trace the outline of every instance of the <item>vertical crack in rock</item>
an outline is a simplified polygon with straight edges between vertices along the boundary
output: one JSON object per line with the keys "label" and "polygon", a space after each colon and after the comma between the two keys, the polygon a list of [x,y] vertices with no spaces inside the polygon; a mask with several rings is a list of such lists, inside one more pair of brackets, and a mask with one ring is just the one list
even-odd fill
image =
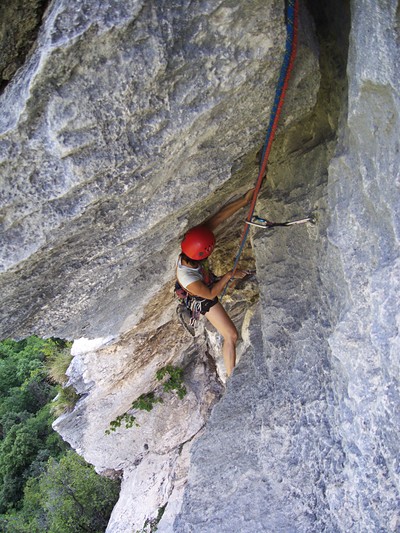
{"label": "vertical crack in rock", "polygon": [[339,139],[341,150],[331,163],[329,170],[328,206],[331,213],[331,222],[328,235],[331,246],[328,261],[338,264],[338,275],[325,277],[324,281],[327,291],[337,295],[337,284],[344,286],[338,299],[338,321],[328,340],[332,351],[332,366],[334,381],[336,422],[344,453],[341,484],[329,487],[327,493],[332,513],[342,530],[361,529],[367,531],[383,530],[392,532],[399,531],[400,476],[399,465],[400,450],[398,437],[400,397],[399,384],[399,321],[398,304],[400,296],[399,283],[399,174],[399,144],[398,133],[400,126],[398,22],[399,18],[398,3],[383,4],[368,2],[361,7],[357,2],[352,2],[352,27],[349,56],[349,86],[348,117]]}
{"label": "vertical crack in rock", "polygon": [[[335,388],[330,347],[328,340],[338,318],[327,294],[321,288],[321,278],[331,270],[327,259],[327,230],[329,223],[327,200],[328,167],[336,149],[336,137],[340,115],[346,107],[346,88],[347,34],[349,30],[349,10],[346,2],[325,7],[312,1],[309,5],[316,22],[319,41],[320,82],[317,100],[312,112],[280,135],[275,142],[268,170],[267,184],[257,203],[258,214],[275,221],[296,219],[315,213],[317,224],[270,230],[252,229],[252,241],[256,258],[257,278],[260,290],[260,306],[249,325],[251,344],[235,371],[222,400],[215,408],[203,436],[193,445],[191,470],[181,512],[175,521],[174,532],[202,532],[309,531],[338,530],[340,522],[331,509],[330,488],[342,484],[345,456],[335,418]],[[311,43],[309,34],[301,43]]]}
{"label": "vertical crack in rock", "polygon": [[[281,0],[242,2],[223,1],[55,0],[48,5],[35,45],[0,94],[0,158],[2,246],[0,252],[0,336],[23,337],[32,334],[98,341],[101,347],[76,350],[70,370],[70,381],[81,395],[74,411],[57,419],[55,429],[102,474],[122,473],[122,490],[108,527],[108,533],[124,533],[157,519],[160,533],[315,531],[399,531],[399,488],[399,264],[399,12],[397,2],[353,1],[302,2],[298,53],[257,213],[278,221],[316,214],[316,224],[272,230],[252,229],[242,266],[257,269],[257,281],[229,293],[224,303],[241,333],[238,365],[222,397],[220,337],[208,326],[192,341],[176,323],[171,284],[180,238],[187,228],[199,222],[253,185],[257,172],[257,153],[262,143],[285,44],[284,4]],[[134,399],[160,386],[154,372],[168,363],[183,366],[188,393],[183,402],[170,395],[150,413],[134,413],[141,426],[104,435],[111,421],[130,409]],[[237,217],[218,230],[213,266],[218,274],[230,269],[236,252],[243,221]]]}

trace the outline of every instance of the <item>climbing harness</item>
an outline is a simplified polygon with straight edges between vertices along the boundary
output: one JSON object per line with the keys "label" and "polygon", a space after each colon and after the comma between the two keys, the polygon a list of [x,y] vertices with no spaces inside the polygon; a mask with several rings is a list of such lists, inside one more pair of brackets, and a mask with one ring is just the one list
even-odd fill
{"label": "climbing harness", "polygon": [[177,307],[176,311],[178,319],[184,328],[191,336],[195,337],[195,326],[193,323],[193,319],[192,314],[190,310],[185,303],[180,303]]}
{"label": "climbing harness", "polygon": [[312,216],[306,218],[295,220],[283,222],[272,222],[266,219],[256,216],[258,215],[253,215],[251,221],[245,220],[246,224],[256,226],[256,227],[267,228],[281,227],[285,227],[302,224],[309,222],[309,223],[314,224],[316,219]]}
{"label": "climbing harness", "polygon": [[[175,281],[175,296],[180,300],[176,310],[179,320],[186,330],[193,336],[195,336],[195,330],[202,311],[207,310],[210,303],[216,301],[216,299],[210,300],[192,295],[185,288],[180,285],[179,281]],[[220,278],[213,273],[209,268],[207,262],[202,262],[201,267],[201,274],[206,285],[210,287]]]}
{"label": "climbing harness", "polygon": [[[205,313],[214,305],[218,302],[218,299],[209,300],[191,295],[186,291],[180,287],[179,289],[175,289],[175,293],[180,300],[176,310],[179,320],[186,330],[193,336],[195,336],[195,330],[201,315]],[[186,295],[182,295],[184,291]]]}
{"label": "climbing harness", "polygon": [[175,287],[175,296],[179,299],[179,303],[176,310],[178,318],[181,323],[188,332],[193,336],[195,336],[195,327],[197,322],[200,317],[201,304],[185,289],[176,280]]}
{"label": "climbing harness", "polygon": [[[286,93],[297,50],[298,16],[299,4],[299,0],[287,0],[286,21],[286,28],[287,32],[285,53],[276,89],[275,96],[262,154],[260,167],[256,184],[245,225],[244,227],[238,252],[235,259],[231,279],[234,277],[240,257],[245,246],[257,199],[263,180],[266,174],[267,163],[278,124]],[[223,299],[229,284],[228,282],[221,296]]]}

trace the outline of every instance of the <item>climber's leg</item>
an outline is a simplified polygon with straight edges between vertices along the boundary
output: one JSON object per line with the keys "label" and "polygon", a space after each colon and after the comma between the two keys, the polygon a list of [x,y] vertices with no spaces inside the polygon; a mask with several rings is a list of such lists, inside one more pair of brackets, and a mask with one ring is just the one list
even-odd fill
{"label": "climber's leg", "polygon": [[237,329],[221,304],[219,302],[212,307],[205,315],[205,316],[218,331],[222,335],[224,340],[222,350],[227,374],[229,377],[236,363],[236,345],[238,338],[238,334]]}

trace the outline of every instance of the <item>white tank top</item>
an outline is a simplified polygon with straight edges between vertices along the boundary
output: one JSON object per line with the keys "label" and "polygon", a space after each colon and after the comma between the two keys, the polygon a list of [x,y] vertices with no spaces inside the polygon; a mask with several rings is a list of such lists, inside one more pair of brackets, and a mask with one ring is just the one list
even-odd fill
{"label": "white tank top", "polygon": [[188,285],[194,282],[199,281],[203,281],[203,277],[200,271],[202,267],[195,268],[189,267],[181,264],[181,258],[179,255],[177,262],[177,278],[179,283],[182,287],[186,289]]}

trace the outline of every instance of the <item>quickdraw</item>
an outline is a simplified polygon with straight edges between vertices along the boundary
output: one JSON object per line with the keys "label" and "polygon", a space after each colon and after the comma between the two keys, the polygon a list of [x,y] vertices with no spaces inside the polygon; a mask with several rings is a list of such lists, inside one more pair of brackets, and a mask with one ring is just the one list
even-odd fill
{"label": "quickdraw", "polygon": [[306,218],[289,221],[283,222],[272,222],[266,219],[256,216],[258,215],[253,215],[250,221],[246,220],[245,223],[249,225],[264,228],[285,227],[302,224],[309,222],[311,224],[315,224],[315,217],[311,216]]}

